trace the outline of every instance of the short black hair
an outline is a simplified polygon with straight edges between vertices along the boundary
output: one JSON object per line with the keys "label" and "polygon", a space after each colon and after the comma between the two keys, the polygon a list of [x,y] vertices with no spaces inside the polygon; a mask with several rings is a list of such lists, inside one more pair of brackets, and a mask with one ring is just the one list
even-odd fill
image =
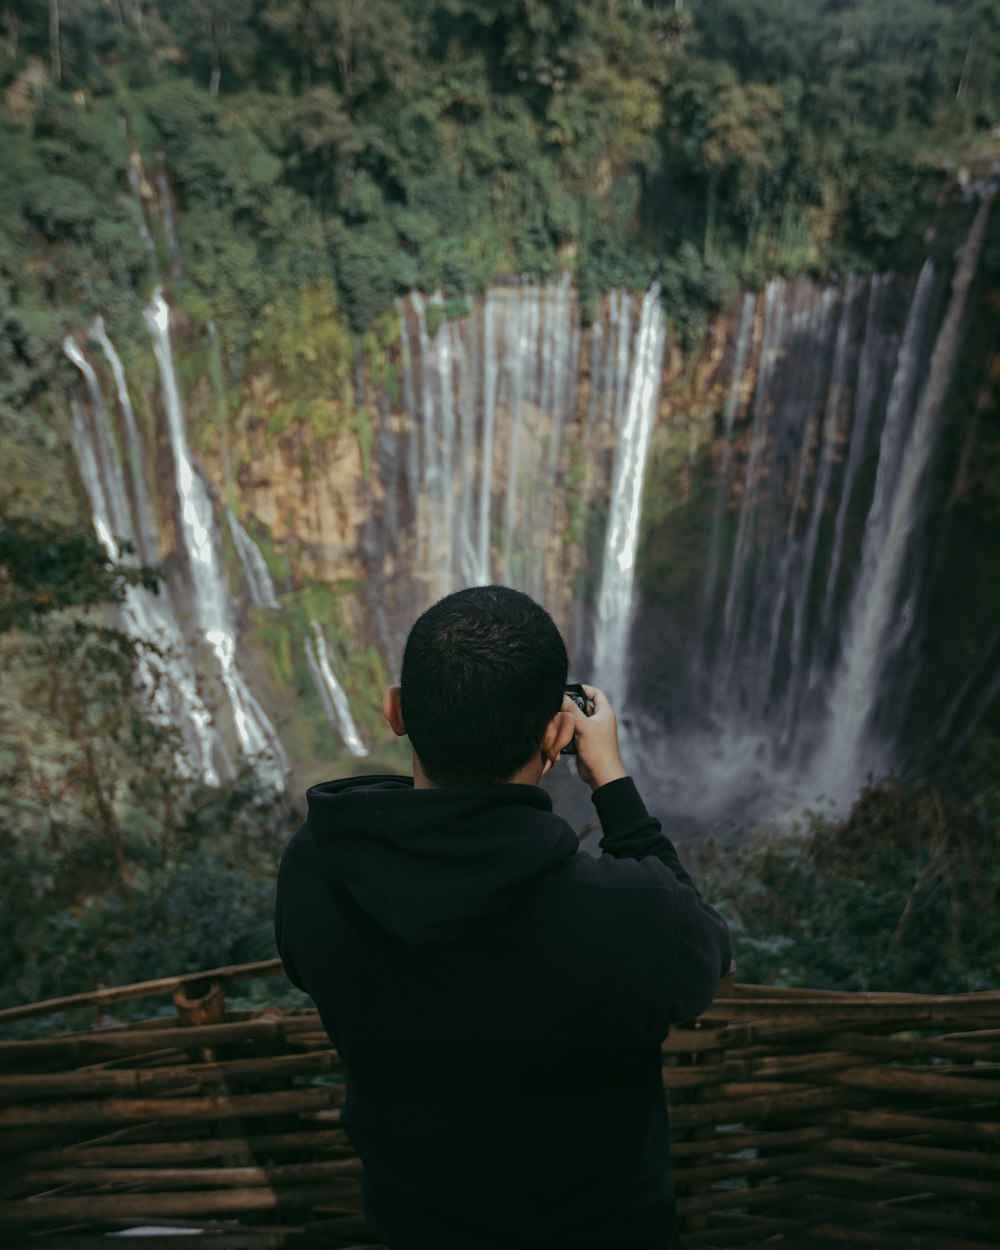
{"label": "short black hair", "polygon": [[504,586],[490,585],[461,590],[445,597],[421,615],[411,629],[405,646],[400,679],[402,715],[411,744],[429,780],[440,786],[475,786],[507,782],[539,752],[546,727],[561,707],[569,663],[563,639],[549,614],[526,594]]}

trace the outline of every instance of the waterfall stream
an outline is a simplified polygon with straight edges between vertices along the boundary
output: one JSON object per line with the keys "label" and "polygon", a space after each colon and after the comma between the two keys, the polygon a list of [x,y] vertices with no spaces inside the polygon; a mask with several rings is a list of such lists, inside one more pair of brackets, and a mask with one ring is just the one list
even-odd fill
{"label": "waterfall stream", "polygon": [[[656,288],[641,300],[638,327],[633,334],[632,298],[616,292],[591,330],[590,368],[584,368],[580,314],[570,282],[566,277],[543,288],[524,283],[490,290],[463,322],[447,321],[440,297],[413,295],[401,306],[403,385],[407,448],[384,457],[398,475],[381,479],[386,497],[415,499],[412,573],[423,585],[422,606],[458,587],[499,580],[529,592],[569,625],[583,652],[593,647],[598,655],[596,678],[622,690],[643,470],[659,394],[665,327]],[[579,629],[575,580],[582,576],[585,528],[594,508],[608,508],[614,538],[602,560],[594,551],[590,574],[606,588],[591,630]],[[387,525],[382,542],[398,549],[400,537]],[[431,308],[439,324],[433,336],[427,328]],[[594,539],[603,545],[603,526]]]}
{"label": "waterfall stream", "polygon": [[[872,737],[870,723],[881,692],[888,651],[901,649],[912,623],[912,613],[904,609],[899,623],[894,620],[904,561],[918,513],[917,496],[937,444],[938,418],[952,376],[969,292],[985,237],[990,205],[983,201],[965,241],[952,284],[950,301],[934,346],[927,375],[905,434],[898,428],[894,409],[887,414],[875,494],[865,533],[860,576],[848,618],[847,641],[832,690],[826,740],[820,757],[819,776],[824,789],[842,803],[851,798],[862,770],[880,773],[891,761],[887,756],[888,744]],[[891,499],[883,480],[883,461],[893,469]],[[921,290],[927,270],[921,276],[914,308],[922,307]],[[902,359],[912,345],[908,338],[900,354]],[[908,355],[904,364],[913,372]]]}
{"label": "waterfall stream", "polygon": [[349,753],[356,758],[366,757],[368,753],[355,724],[345,692],[334,674],[325,637],[318,622],[311,619],[310,626],[313,638],[305,641],[307,660],[329,722],[336,729]]}
{"label": "waterfall stream", "polygon": [[[208,785],[219,785],[216,757],[222,751],[208,711],[198,692],[191,662],[167,597],[136,587],[127,587],[121,609],[125,631],[147,645],[138,649],[137,674],[147,697],[153,722],[165,727],[179,726],[188,748],[197,762],[195,770]],[[130,514],[120,462],[113,448],[112,435],[97,376],[73,339],[64,340],[64,352],[84,376],[90,402],[90,422],[79,404],[73,405],[73,443],[81,477],[90,502],[94,528],[110,560],[135,563],[135,558],[123,552],[120,540],[139,546]],[[189,776],[192,770],[182,754],[175,760],[179,773]],[[142,462],[133,468],[142,476]]]}
{"label": "waterfall stream", "polygon": [[256,544],[236,517],[231,508],[226,508],[226,515],[236,550],[243,568],[247,590],[254,606],[275,610],[280,610],[281,605],[277,597],[273,581],[262,553]]}
{"label": "waterfall stream", "polygon": [[236,661],[236,638],[211,501],[204,483],[196,471],[188,451],[183,411],[172,358],[169,308],[158,287],[144,315],[153,339],[153,345],[160,372],[161,387],[175,469],[175,484],[180,514],[180,536],[187,558],[191,580],[192,611],[198,627],[214,654],[231,707],[237,737],[243,754],[251,761],[261,780],[279,790],[283,789],[287,762],[280,740],[264,710],[246,685]]}
{"label": "waterfall stream", "polygon": [[643,478],[660,388],[665,330],[658,288],[655,284],[643,299],[625,421],[617,436],[604,557],[597,605],[597,631],[594,650],[594,677],[614,701],[621,707],[626,694],[627,664]]}

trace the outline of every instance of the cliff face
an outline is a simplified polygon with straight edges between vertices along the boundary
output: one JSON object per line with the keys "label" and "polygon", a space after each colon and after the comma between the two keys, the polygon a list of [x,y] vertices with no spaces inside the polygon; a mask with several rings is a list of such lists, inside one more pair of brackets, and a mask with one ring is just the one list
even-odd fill
{"label": "cliff face", "polygon": [[[817,762],[838,756],[829,734],[843,678],[873,586],[882,594],[862,666],[870,689],[850,714],[856,753],[834,780],[845,797],[859,778],[858,743],[882,766],[931,759],[925,744],[946,731],[958,743],[989,703],[992,598],[955,579],[955,554],[961,550],[983,584],[996,552],[981,523],[996,512],[996,227],[984,211],[976,240],[968,210],[957,263],[945,254],[918,274],[846,279],[842,284],[776,280],[712,320],[697,350],[683,353],[653,318],[656,298],[609,297],[586,327],[569,286],[496,288],[452,321],[436,299],[408,298],[376,337],[352,348],[321,292],[304,296],[300,339],[272,340],[236,370],[221,330],[173,315],[180,409],[213,504],[215,536],[239,633],[238,656],[294,758],[308,768],[347,748],[319,727],[333,720],[313,631],[317,626],[369,746],[389,749],[374,708],[414,614],[449,589],[493,579],[519,585],[550,606],[566,633],[578,673],[613,686],[636,724],[634,755],[674,809],[695,808],[698,790],[731,804],[750,788],[808,800]],[[166,389],[133,368],[159,556],[168,560],[181,630],[197,628],[191,598],[196,559],[183,537],[185,504],[177,488],[178,438],[168,430]],[[106,364],[90,347],[122,464],[128,463],[121,404]],[[692,763],[692,755],[734,760],[731,781]],[[922,396],[936,395],[918,439]],[[914,480],[909,504],[896,502],[906,477]],[[980,664],[984,676],[954,702]],[[137,527],[137,490],[125,483]],[[877,556],[889,545],[893,554],[881,573]]]}

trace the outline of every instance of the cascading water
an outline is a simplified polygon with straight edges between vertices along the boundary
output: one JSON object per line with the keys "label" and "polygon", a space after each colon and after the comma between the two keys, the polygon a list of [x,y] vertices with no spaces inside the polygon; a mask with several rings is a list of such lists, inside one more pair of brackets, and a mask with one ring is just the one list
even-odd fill
{"label": "cascading water", "polygon": [[854,798],[868,769],[880,773],[896,763],[913,663],[906,661],[919,608],[924,488],[939,444],[940,419],[953,372],[970,288],[986,229],[989,206],[983,203],[966,238],[946,302],[947,274],[928,261],[915,283],[891,275],[849,279],[841,288],[820,287],[808,280],[772,281],[757,300],[754,348],[747,352],[747,304],[737,321],[719,467],[701,595],[700,636],[696,641],[683,609],[660,610],[659,625],[688,640],[666,659],[665,673],[638,713],[638,771],[666,808],[711,820],[731,815],[747,820],[794,810],[822,795],[841,807]]}
{"label": "cascading water", "polygon": [[604,558],[598,602],[594,660],[594,679],[606,689],[613,702],[622,703],[626,693],[628,647],[643,478],[660,388],[665,332],[658,286],[654,285],[643,299],[625,422],[617,437]]}
{"label": "cascading water", "polygon": [[159,367],[163,399],[175,469],[175,482],[180,514],[179,534],[187,557],[191,579],[191,602],[196,626],[213,651],[232,710],[236,733],[242,752],[250,760],[262,782],[283,790],[287,762],[280,740],[262,707],[247,687],[236,661],[236,639],[211,502],[204,484],[196,472],[187,447],[183,411],[174,370],[169,331],[171,313],[159,287],[144,314],[153,339],[154,352]]}
{"label": "cascading water", "polygon": [[318,622],[312,619],[309,624],[314,638],[305,641],[305,650],[312,677],[330,724],[336,729],[349,753],[356,758],[366,757],[368,753],[355,724],[347,697],[332,669],[326,639]]}
{"label": "cascading water", "polygon": [[[583,338],[575,295],[567,278],[543,288],[524,284],[492,289],[462,323],[445,321],[439,296],[426,302],[417,294],[401,305],[404,429],[382,432],[382,488],[393,509],[380,538],[380,548],[391,550],[424,586],[421,606],[459,586],[500,580],[530,592],[570,626],[581,652],[594,641],[580,625],[575,583],[582,574],[584,540],[601,541],[585,527],[612,494],[611,511],[624,525],[611,558],[623,569],[633,561],[643,463],[658,396],[664,333],[657,292],[646,295],[633,348],[632,299],[616,293],[591,330],[589,372],[581,367]],[[411,501],[413,558],[407,563],[398,532],[404,499]],[[620,436],[630,447],[611,486],[611,452]],[[616,628],[620,639],[628,625],[620,623],[609,605],[595,632]],[[440,323],[435,335],[427,330],[431,308]]]}
{"label": "cascading water", "polygon": [[[126,631],[146,645],[138,649],[137,670],[154,723],[164,726],[179,725],[188,748],[196,760],[195,770],[208,785],[218,785],[220,780],[215,759],[222,753],[209,713],[199,695],[184,642],[166,597],[154,595],[139,587],[127,587],[120,609]],[[88,422],[80,405],[73,402],[73,443],[84,486],[90,501],[94,528],[110,560],[135,563],[134,557],[122,550],[121,541],[139,547],[131,517],[120,462],[116,454],[103,397],[96,375],[73,339],[64,340],[64,352],[85,377],[92,421]],[[189,776],[192,770],[184,754],[176,759],[179,774]],[[142,476],[142,460],[135,469]]]}
{"label": "cascading water", "polygon": [[273,581],[262,553],[230,508],[226,508],[226,515],[236,550],[243,568],[246,586],[253,606],[274,610],[280,610],[281,605],[277,597]]}
{"label": "cascading water", "polygon": [[89,333],[99,345],[112,370],[127,444],[127,456],[133,493],[135,519],[135,542],[141,558],[148,563],[155,563],[158,557],[158,544],[152,509],[146,483],[142,445],[121,360],[106,331],[103,318],[98,316],[91,325]]}
{"label": "cascading water", "polygon": [[733,429],[751,344],[756,298],[751,292],[743,297],[730,389],[724,413],[724,442],[722,462],[716,490],[706,578],[703,593],[704,611],[707,613],[714,599],[719,565],[723,505],[729,488],[733,457]]}
{"label": "cascading water", "polygon": [[985,237],[991,205],[986,200],[980,206],[962,251],[953,282],[949,305],[935,344],[928,373],[904,442],[887,415],[886,434],[893,434],[887,449],[883,438],[883,456],[896,462],[891,498],[880,492],[882,459],[863,547],[861,571],[848,619],[847,641],[830,700],[830,716],[818,775],[825,791],[842,802],[852,796],[862,769],[881,771],[887,766],[886,745],[871,734],[870,722],[882,689],[882,678],[890,650],[901,649],[913,615],[904,609],[901,629],[894,620],[905,557],[918,512],[917,495],[937,444],[938,418],[952,377],[969,292]]}

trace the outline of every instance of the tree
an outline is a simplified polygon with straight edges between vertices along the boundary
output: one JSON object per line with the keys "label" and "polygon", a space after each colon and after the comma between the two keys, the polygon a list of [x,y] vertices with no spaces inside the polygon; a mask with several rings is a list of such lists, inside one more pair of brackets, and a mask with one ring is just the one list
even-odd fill
{"label": "tree", "polygon": [[346,112],[351,114],[362,97],[377,86],[392,87],[412,60],[410,24],[398,5],[389,0],[269,0],[263,12],[264,25],[284,40],[298,58],[302,88],[308,89],[312,85],[314,69],[322,74],[332,71]]}
{"label": "tree", "polygon": [[253,25],[254,7],[253,0],[174,0],[165,8],[165,15],[182,46],[198,64],[209,63],[209,90],[212,95],[219,94],[224,68],[237,73],[245,71],[249,66],[257,46],[257,37]]}

